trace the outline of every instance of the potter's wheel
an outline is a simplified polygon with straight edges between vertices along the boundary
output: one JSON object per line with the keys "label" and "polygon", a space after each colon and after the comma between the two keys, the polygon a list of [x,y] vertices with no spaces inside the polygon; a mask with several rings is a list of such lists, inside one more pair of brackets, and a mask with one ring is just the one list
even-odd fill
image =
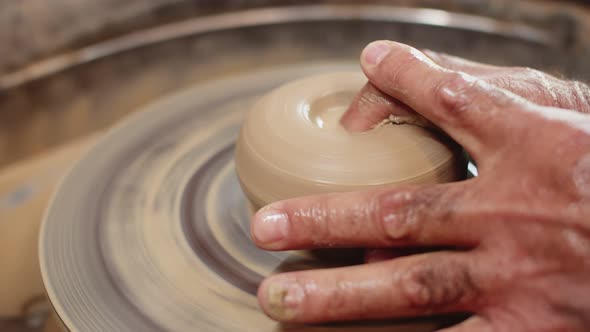
{"label": "potter's wheel", "polygon": [[[318,266],[317,261],[305,253],[270,253],[256,248],[249,238],[249,212],[234,171],[233,147],[244,113],[260,95],[286,81],[318,72],[355,69],[355,63],[311,64],[254,72],[194,87],[153,104],[115,128],[76,165],[65,179],[50,208],[41,235],[41,264],[46,288],[56,312],[70,331],[271,331],[284,328],[269,319],[259,310],[255,294],[258,284],[263,277],[274,272]],[[333,330],[391,330],[391,321],[357,326],[288,327],[304,331]],[[395,323],[399,328],[392,331],[432,331],[436,325],[431,322]],[[329,259],[330,264],[340,264]]]}
{"label": "potter's wheel", "polygon": [[[357,7],[312,6],[299,8],[279,8],[226,15],[154,28],[57,58],[3,79],[2,88],[27,91],[33,100],[40,100],[43,108],[54,108],[65,114],[78,114],[63,105],[89,104],[99,111],[81,118],[89,129],[110,123],[144,101],[155,99],[195,82],[200,84],[180,93],[155,102],[110,131],[69,173],[53,201],[42,230],[40,246],[41,266],[47,292],[58,315],[70,331],[277,331],[281,329],[311,331],[433,331],[436,326],[432,321],[394,324],[385,322],[351,325],[301,327],[279,326],[260,312],[254,293],[261,278],[274,272],[316,266],[318,261],[302,253],[271,253],[255,249],[248,236],[249,213],[233,170],[233,146],[244,113],[260,95],[285,82],[318,72],[358,69],[357,55],[367,42],[385,37],[494,63],[577,70],[577,62],[563,55],[563,47],[551,29],[533,30],[431,10],[414,10],[367,6],[360,12]],[[47,102],[24,83],[35,80],[50,86],[65,86],[57,102]],[[21,105],[7,98],[6,105]],[[346,64],[334,60],[348,59]]]}

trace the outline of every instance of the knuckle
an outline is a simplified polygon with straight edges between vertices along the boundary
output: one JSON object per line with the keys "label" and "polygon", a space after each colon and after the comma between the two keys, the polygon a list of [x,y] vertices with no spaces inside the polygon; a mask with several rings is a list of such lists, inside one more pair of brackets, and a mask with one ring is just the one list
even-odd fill
{"label": "knuckle", "polygon": [[[449,73],[447,78],[440,81],[434,88],[434,98],[436,98],[436,103],[440,108],[440,112],[441,120],[453,121],[458,123],[462,126],[475,128],[479,125],[474,121],[480,122],[485,118],[494,118],[507,109],[515,109],[521,107],[523,100],[519,99],[516,94],[511,93],[504,89],[498,87],[483,79],[478,78],[459,72]],[[512,81],[508,81],[504,84],[511,85]]]}
{"label": "knuckle", "polygon": [[458,72],[450,72],[439,82],[434,87],[434,91],[433,95],[438,99],[443,111],[447,114],[455,117],[470,109],[474,101],[482,91],[480,87],[483,83],[483,81],[466,74]]}
{"label": "knuckle", "polygon": [[530,67],[517,66],[515,67],[510,68],[512,73],[522,76],[537,76],[539,71]]}
{"label": "knuckle", "polygon": [[371,118],[373,114],[377,114],[377,117],[380,117],[381,115],[386,116],[389,112],[389,108],[391,103],[381,94],[383,93],[368,91],[362,91],[357,100],[357,107],[362,111],[364,115]]}
{"label": "knuckle", "polygon": [[407,241],[410,242],[419,242],[421,238],[428,237],[429,230],[435,227],[441,227],[437,224],[448,222],[452,217],[457,196],[445,187],[441,186],[436,186],[432,187],[418,189],[410,188],[403,190],[396,189],[396,190],[383,193],[378,197],[375,210],[377,214],[373,220],[377,220],[380,224],[380,228],[388,241],[393,242]]}
{"label": "knuckle", "polygon": [[528,81],[526,82],[543,80],[551,76],[539,70],[533,68],[517,66],[518,67],[508,67],[508,76],[513,78],[519,81]]}
{"label": "knuckle", "polygon": [[410,267],[401,277],[400,286],[403,296],[410,306],[426,312],[443,308],[448,308],[461,307],[465,302],[474,298],[478,292],[470,271],[466,265],[455,262],[451,263],[447,262],[443,263],[430,261]]}
{"label": "knuckle", "polygon": [[376,100],[375,96],[372,92],[366,91],[362,91],[360,95],[359,96],[358,103],[362,105],[365,105],[370,106],[376,103]]}
{"label": "knuckle", "polygon": [[378,196],[376,205],[380,208],[375,209],[377,215],[373,219],[379,222],[380,229],[383,233],[388,241],[393,243],[405,240],[412,240],[416,233],[416,215],[412,207],[414,204],[414,190],[395,190],[385,192]]}
{"label": "knuckle", "polygon": [[416,266],[411,268],[402,275],[400,283],[401,283],[401,289],[406,301],[413,307],[417,307],[427,309],[434,306],[434,299],[433,297],[435,293],[440,293],[434,288],[439,287],[434,279],[434,272],[431,267],[423,266]]}

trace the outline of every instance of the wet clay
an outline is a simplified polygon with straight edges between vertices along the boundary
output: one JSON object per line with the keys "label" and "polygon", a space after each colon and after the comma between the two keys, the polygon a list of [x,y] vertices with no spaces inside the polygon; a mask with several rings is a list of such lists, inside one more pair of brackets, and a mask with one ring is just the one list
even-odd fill
{"label": "wet clay", "polygon": [[340,125],[339,120],[349,105],[354,95],[367,80],[360,72],[339,72],[315,75],[286,84],[272,91],[260,99],[249,112],[242,127],[236,149],[236,169],[242,188],[255,209],[275,201],[300,196],[320,193],[358,190],[379,186],[397,184],[423,184],[455,181],[465,177],[466,165],[460,149],[451,141],[432,129],[423,118],[406,117],[402,118],[394,117],[386,120],[375,128],[363,133],[349,133]]}

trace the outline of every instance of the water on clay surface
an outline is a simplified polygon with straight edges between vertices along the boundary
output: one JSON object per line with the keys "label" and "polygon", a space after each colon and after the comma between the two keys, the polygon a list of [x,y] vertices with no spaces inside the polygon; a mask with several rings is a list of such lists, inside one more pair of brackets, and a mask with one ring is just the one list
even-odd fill
{"label": "water on clay surface", "polygon": [[356,92],[350,91],[348,92],[343,92],[332,94],[316,99],[309,105],[308,116],[311,121],[320,128],[332,129],[340,126],[339,120],[346,110],[348,105]]}

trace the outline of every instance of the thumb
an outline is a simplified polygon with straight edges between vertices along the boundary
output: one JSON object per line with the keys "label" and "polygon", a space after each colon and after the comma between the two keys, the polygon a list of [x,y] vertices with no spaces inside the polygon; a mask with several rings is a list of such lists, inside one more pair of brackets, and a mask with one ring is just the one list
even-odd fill
{"label": "thumb", "polygon": [[505,90],[492,86],[473,76],[441,67],[420,51],[407,45],[391,41],[377,41],[368,45],[363,51],[361,57],[362,69],[372,85],[392,100],[396,100],[395,105],[405,105],[405,111],[409,109],[424,117],[439,127],[469,151],[474,157],[478,154],[494,148],[502,139],[510,129],[503,116],[508,111],[514,121],[518,117],[524,117],[523,107],[527,101]]}
{"label": "thumb", "polygon": [[347,110],[341,118],[340,122],[344,128],[352,132],[361,132],[370,129],[391,116],[397,116],[406,119],[413,118],[419,116],[411,108],[379,90],[372,83],[367,82],[363,88],[356,94]]}

